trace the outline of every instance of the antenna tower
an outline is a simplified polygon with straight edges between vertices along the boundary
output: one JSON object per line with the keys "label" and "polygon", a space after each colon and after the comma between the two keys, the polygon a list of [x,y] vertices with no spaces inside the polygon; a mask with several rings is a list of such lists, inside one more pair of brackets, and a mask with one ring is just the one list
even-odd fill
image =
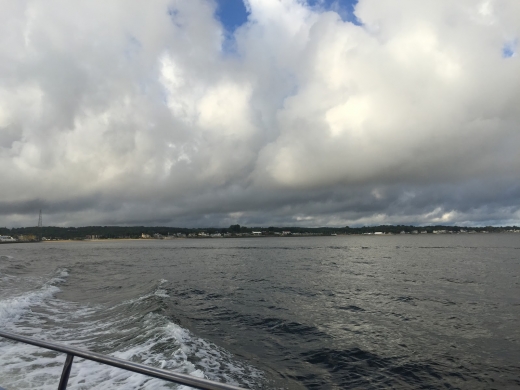
{"label": "antenna tower", "polygon": [[39,237],[39,241],[43,240],[42,239],[42,212],[40,208],[39,213],[38,227]]}

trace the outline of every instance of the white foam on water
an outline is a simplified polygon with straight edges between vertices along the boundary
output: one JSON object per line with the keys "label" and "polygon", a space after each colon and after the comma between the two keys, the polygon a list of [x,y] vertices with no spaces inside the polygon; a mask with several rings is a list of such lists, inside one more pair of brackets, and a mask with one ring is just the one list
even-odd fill
{"label": "white foam on water", "polygon": [[161,297],[167,298],[170,296],[167,293],[167,291],[162,289],[157,289],[154,293],[154,295]]}
{"label": "white foam on water", "polygon": [[[102,306],[84,306],[54,298],[60,290],[58,285],[64,282],[68,275],[68,270],[60,270],[38,290],[0,300],[0,325],[5,329],[40,339],[45,339],[96,351],[102,351],[116,357],[195,376],[233,384],[254,385],[262,381],[262,372],[235,358],[232,354],[212,343],[197,336],[159,314],[149,313],[145,315],[130,312],[132,305],[153,298],[168,298],[167,292],[159,287],[167,281],[162,281],[154,292],[122,303],[110,309]],[[0,339],[0,384],[8,389],[56,389],[66,356],[23,344]],[[185,390],[190,387],[176,385],[160,380],[75,357],[68,388],[73,389],[161,389],[176,388]]]}
{"label": "white foam on water", "polygon": [[160,287],[163,285],[168,281],[164,279],[161,279],[157,288],[154,292],[154,295],[159,296],[157,297],[169,298],[169,296],[166,290]]}
{"label": "white foam on water", "polygon": [[42,286],[39,290],[30,292],[17,296],[10,297],[0,301],[0,325],[4,328],[8,327],[16,321],[33,306],[38,304],[47,298],[51,297],[60,290],[57,286],[50,284]]}

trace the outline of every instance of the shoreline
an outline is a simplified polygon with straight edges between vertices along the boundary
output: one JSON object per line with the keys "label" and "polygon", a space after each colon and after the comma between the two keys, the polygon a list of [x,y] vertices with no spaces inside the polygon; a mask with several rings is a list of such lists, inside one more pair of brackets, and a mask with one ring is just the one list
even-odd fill
{"label": "shoreline", "polygon": [[276,238],[284,238],[335,237],[347,237],[351,236],[356,237],[362,236],[375,237],[421,236],[470,236],[483,234],[487,235],[518,234],[518,232],[479,232],[471,233],[446,233],[410,234],[348,234],[326,235],[261,235],[221,237],[187,237],[155,238],[117,238],[95,239],[59,239],[36,241],[0,241],[0,244],[33,244],[38,243],[71,242],[106,242],[151,241],[155,242],[162,241],[170,241],[192,239],[198,240],[215,239],[246,239],[251,238],[255,239]]}

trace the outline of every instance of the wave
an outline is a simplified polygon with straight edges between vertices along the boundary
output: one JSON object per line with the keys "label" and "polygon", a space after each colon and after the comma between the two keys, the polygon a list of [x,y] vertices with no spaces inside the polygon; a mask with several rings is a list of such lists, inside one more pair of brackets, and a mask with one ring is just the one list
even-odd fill
{"label": "wave", "polygon": [[[303,380],[308,388],[321,388],[334,383],[334,388],[353,389],[364,388],[368,389],[383,388],[374,384],[372,377],[375,369],[378,373],[378,381],[383,382],[386,388],[416,389],[421,388],[460,388],[448,385],[447,380],[456,380],[462,388],[467,388],[464,383],[472,379],[483,386],[477,388],[493,388],[493,380],[471,367],[467,362],[458,360],[450,356],[451,364],[442,363],[435,360],[429,359],[410,361],[409,358],[403,356],[383,357],[371,351],[356,347],[346,349],[335,349],[323,348],[309,351],[301,354],[301,359],[314,366],[326,368],[331,377],[326,379],[314,376],[303,377],[298,379]],[[509,373],[514,373],[515,366],[505,370]],[[439,385],[425,385],[434,383]]]}
{"label": "wave", "polygon": [[[0,324],[4,329],[12,327],[13,323],[17,321],[33,306],[40,304],[45,300],[53,296],[60,291],[58,285],[64,281],[64,277],[68,276],[68,271],[64,269],[60,269],[50,280],[45,283],[38,289],[24,293],[24,294],[13,296],[0,300]],[[12,281],[19,278],[17,278],[4,274],[5,279]]]}
{"label": "wave", "polygon": [[[63,269],[58,271],[38,289],[0,300],[0,327],[17,333],[70,345],[153,366],[227,383],[255,388],[264,381],[262,372],[235,357],[229,352],[209,341],[196,336],[165,316],[153,310],[169,297],[164,287],[165,280],[159,281],[151,292],[111,307],[100,305],[82,305],[55,298],[62,284],[68,276],[68,270]],[[0,383],[7,388],[26,389],[56,389],[65,355],[43,350],[32,346],[0,339]],[[156,389],[187,388],[156,379],[82,359],[75,358],[68,388],[73,389],[133,389],[152,388]]]}

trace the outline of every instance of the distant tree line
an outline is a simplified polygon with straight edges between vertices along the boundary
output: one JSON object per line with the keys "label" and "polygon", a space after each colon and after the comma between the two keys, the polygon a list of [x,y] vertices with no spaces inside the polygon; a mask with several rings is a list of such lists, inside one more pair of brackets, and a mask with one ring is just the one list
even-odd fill
{"label": "distant tree line", "polygon": [[501,232],[520,229],[516,226],[494,227],[490,226],[484,227],[466,227],[439,225],[431,226],[396,225],[389,225],[354,227],[347,226],[338,228],[324,227],[313,228],[303,227],[247,227],[236,224],[225,228],[187,228],[152,226],[97,226],[75,227],[60,227],[46,226],[41,228],[35,227],[11,228],[0,228],[0,235],[15,236],[15,237],[24,236],[44,237],[48,239],[84,239],[88,237],[93,237],[101,239],[130,238],[140,238],[143,234],[153,236],[158,234],[162,236],[195,235],[204,232],[209,235],[216,234],[239,235],[250,234],[254,231],[263,233],[263,235],[298,234],[328,235],[337,234],[363,234],[380,232],[386,234],[412,233],[425,231],[431,233],[444,230],[448,232],[458,233],[462,230],[467,231],[482,232],[486,231],[492,233]]}

